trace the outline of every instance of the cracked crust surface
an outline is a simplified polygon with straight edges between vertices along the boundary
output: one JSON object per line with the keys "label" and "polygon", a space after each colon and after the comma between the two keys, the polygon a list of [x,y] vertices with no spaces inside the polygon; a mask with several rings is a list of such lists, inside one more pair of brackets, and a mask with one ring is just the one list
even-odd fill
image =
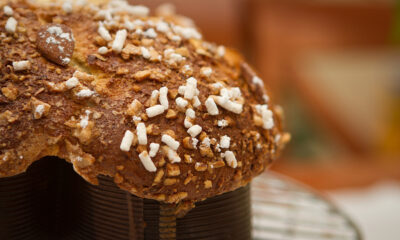
{"label": "cracked crust surface", "polygon": [[[90,183],[97,184],[97,175],[101,174],[113,177],[118,186],[140,197],[168,202],[197,201],[229,191],[245,185],[272,163],[288,140],[289,135],[283,132],[281,124],[282,110],[269,101],[260,79],[239,54],[232,50],[202,40],[198,30],[173,16],[146,16],[142,8],[132,8],[130,12],[116,10],[120,1],[100,6],[87,5],[68,8],[64,5],[37,5],[23,1],[1,1],[1,10],[6,4],[13,9],[12,17],[18,22],[14,32],[7,27],[10,16],[0,11],[0,57],[1,67],[0,90],[0,177],[12,176],[25,171],[31,163],[45,156],[57,156],[73,164],[74,170]],[[60,65],[48,58],[49,50],[45,56],[37,45],[38,31],[55,23],[72,30],[74,44],[73,53],[69,63]],[[167,108],[161,97],[162,87],[167,87]],[[111,40],[98,32],[101,24],[109,34]],[[146,143],[140,128],[142,123],[145,127]],[[112,14],[110,20],[107,11],[111,9]],[[125,139],[128,129],[132,134]],[[215,103],[206,105],[207,100]]]}

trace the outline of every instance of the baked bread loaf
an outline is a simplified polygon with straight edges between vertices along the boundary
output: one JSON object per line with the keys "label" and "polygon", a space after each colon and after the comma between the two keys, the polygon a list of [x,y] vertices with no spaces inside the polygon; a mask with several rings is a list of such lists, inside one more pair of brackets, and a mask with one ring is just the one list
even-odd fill
{"label": "baked bread loaf", "polygon": [[277,156],[289,137],[281,128],[282,109],[271,102],[264,88],[263,82],[239,54],[232,50],[203,40],[200,32],[185,19],[171,15],[165,16],[149,16],[149,10],[143,6],[132,6],[123,1],[114,1],[101,5],[64,3],[60,4],[41,4],[22,1],[1,1],[0,24],[0,55],[1,67],[0,90],[0,177],[13,176],[25,171],[30,164],[46,156],[57,156],[73,164],[74,170],[90,183],[96,184],[98,174],[111,176],[117,185],[137,196],[172,203],[183,201],[197,201],[244,186],[255,176],[261,173]]}

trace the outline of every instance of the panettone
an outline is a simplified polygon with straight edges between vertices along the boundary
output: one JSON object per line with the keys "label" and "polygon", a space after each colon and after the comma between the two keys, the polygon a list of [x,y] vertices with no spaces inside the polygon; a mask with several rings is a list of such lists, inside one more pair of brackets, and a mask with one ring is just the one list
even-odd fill
{"label": "panettone", "polygon": [[283,132],[281,124],[282,110],[270,100],[264,87],[264,83],[238,53],[226,47],[213,44],[202,39],[202,34],[190,22],[174,16],[150,16],[147,8],[143,6],[132,6],[123,1],[114,1],[102,5],[65,3],[61,4],[40,4],[29,1],[1,1],[0,22],[0,58],[1,64],[0,93],[0,177],[8,177],[22,173],[34,162],[46,156],[56,156],[73,164],[74,170],[88,182],[96,185],[98,175],[110,176],[119,187],[139,197],[170,203],[183,201],[194,202],[233,190],[245,185],[272,163],[288,139],[288,134]]}

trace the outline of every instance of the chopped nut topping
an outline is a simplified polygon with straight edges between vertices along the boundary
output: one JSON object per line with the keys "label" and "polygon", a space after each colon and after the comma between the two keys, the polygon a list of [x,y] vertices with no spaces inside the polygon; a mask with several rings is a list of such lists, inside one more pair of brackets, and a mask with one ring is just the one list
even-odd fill
{"label": "chopped nut topping", "polygon": [[192,176],[188,176],[184,181],[184,185],[186,185],[190,183],[192,179]]}
{"label": "chopped nut topping", "polygon": [[179,165],[174,164],[170,164],[168,163],[166,167],[167,169],[167,175],[170,177],[179,176],[180,174],[180,170]]}
{"label": "chopped nut topping", "polygon": [[159,195],[155,195],[155,200],[159,201],[160,202],[167,200],[166,199],[166,198],[165,194],[157,194]]}
{"label": "chopped nut topping", "polygon": [[170,97],[170,98],[175,99],[177,97],[178,93],[179,92],[175,89],[170,89],[168,92],[168,93]]}
{"label": "chopped nut topping", "polygon": [[138,114],[142,108],[142,104],[137,100],[135,100],[137,99],[133,100],[131,104],[128,105],[128,108],[126,112],[129,116],[134,116]]}
{"label": "chopped nut topping", "polygon": [[90,74],[83,72],[79,71],[75,71],[73,75],[73,77],[75,77],[79,79],[80,80],[90,82],[94,80],[94,76]]}
{"label": "chopped nut topping", "polygon": [[137,152],[140,153],[144,151],[147,151],[147,146],[145,145],[139,145],[136,149]]}
{"label": "chopped nut topping", "polygon": [[157,90],[153,90],[151,96],[149,100],[150,102],[150,106],[153,106],[157,104],[158,99],[159,95],[159,91]]}
{"label": "chopped nut topping", "polygon": [[225,166],[225,162],[222,160],[218,160],[218,161],[210,163],[209,164],[210,167],[213,168],[218,168],[223,167]]}
{"label": "chopped nut topping", "polygon": [[193,145],[192,138],[190,137],[185,137],[183,140],[183,144],[184,148],[189,149],[195,149],[195,147]]}
{"label": "chopped nut topping", "polygon": [[158,125],[152,124],[151,124],[147,126],[146,129],[147,134],[156,136],[160,134],[161,133]]}
{"label": "chopped nut topping", "polygon": [[94,157],[89,154],[83,153],[83,156],[73,156],[71,159],[72,164],[73,163],[75,169],[75,166],[79,168],[85,168],[92,165],[95,161]]}
{"label": "chopped nut topping", "polygon": [[152,62],[160,62],[162,60],[162,56],[152,47],[149,48],[150,54],[150,59],[148,59]]}
{"label": "chopped nut topping", "polygon": [[205,163],[200,162],[196,162],[195,166],[195,170],[198,171],[203,172],[201,171],[206,171],[207,169],[207,164]]}
{"label": "chopped nut topping", "polygon": [[176,53],[184,57],[188,57],[190,56],[189,49],[188,51],[187,47],[180,47],[176,49],[175,48],[175,53]]}
{"label": "chopped nut topping", "polygon": [[17,99],[18,95],[18,89],[15,87],[10,83],[5,87],[1,88],[1,92],[2,92],[4,96],[13,101]]}
{"label": "chopped nut topping", "polygon": [[214,157],[214,155],[211,148],[203,145],[200,145],[200,153],[202,157],[210,157],[210,158]]}
{"label": "chopped nut topping", "polygon": [[73,131],[73,136],[78,138],[81,143],[84,144],[89,144],[92,140],[92,136],[93,132],[92,130],[94,126],[94,122],[92,121],[87,121],[86,123],[81,125],[79,122],[76,127]]}
{"label": "chopped nut topping", "polygon": [[217,139],[215,138],[211,138],[210,140],[210,144],[213,145],[217,144]]}
{"label": "chopped nut topping", "polygon": [[154,179],[153,184],[157,184],[161,182],[161,180],[164,175],[164,171],[165,170],[161,169],[156,173],[156,175]]}
{"label": "chopped nut topping", "polygon": [[56,84],[52,82],[46,81],[44,83],[48,89],[52,92],[61,92],[65,91],[66,87],[65,82],[61,83],[56,83]]}
{"label": "chopped nut topping", "polygon": [[118,184],[122,183],[124,179],[123,178],[119,173],[116,173],[114,177],[114,181],[117,185]]}
{"label": "chopped nut topping", "polygon": [[131,44],[127,44],[123,49],[122,52],[122,56],[126,55],[125,59],[128,59],[129,57],[129,55],[140,55],[142,54],[141,49],[141,48]]}
{"label": "chopped nut topping", "polygon": [[14,122],[19,118],[11,112],[12,111],[7,110],[1,113],[0,114],[0,126],[5,126],[9,123],[13,123]]}
{"label": "chopped nut topping", "polygon": [[[150,47],[153,45],[154,45],[154,40],[152,39],[147,38],[143,38],[141,41],[141,43],[143,46]],[[152,49],[151,47],[150,49]]]}
{"label": "chopped nut topping", "polygon": [[255,125],[258,126],[262,127],[263,125],[264,124],[261,116],[257,114],[254,114],[253,116],[253,120]]}
{"label": "chopped nut topping", "polygon": [[140,116],[140,117],[143,121],[147,121],[148,120],[148,116],[144,113],[143,112]]}
{"label": "chopped nut topping", "polygon": [[186,154],[185,153],[184,158],[185,163],[192,163],[193,161],[192,157],[190,155]]}
{"label": "chopped nut topping", "polygon": [[166,178],[164,181],[164,185],[167,186],[173,185],[177,183],[178,181],[178,179],[174,178]]}
{"label": "chopped nut topping", "polygon": [[204,180],[204,188],[206,188],[207,189],[212,187],[212,182],[210,180],[206,180],[205,182]]}
{"label": "chopped nut topping", "polygon": [[177,116],[177,112],[171,109],[170,108],[167,112],[166,117],[168,119],[175,119]]}

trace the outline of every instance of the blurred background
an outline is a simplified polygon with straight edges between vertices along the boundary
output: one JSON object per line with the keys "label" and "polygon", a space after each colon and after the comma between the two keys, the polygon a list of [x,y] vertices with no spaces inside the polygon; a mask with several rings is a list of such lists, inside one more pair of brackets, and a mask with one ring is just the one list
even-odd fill
{"label": "blurred background", "polygon": [[[367,239],[400,239],[400,159],[400,1],[390,0],[187,0],[135,0],[131,3],[155,7],[167,2],[174,5],[177,13],[191,17],[202,31],[205,39],[237,49],[245,54],[247,58],[257,69],[269,88],[273,99],[282,105],[286,113],[286,127],[292,135],[292,140],[280,161],[275,164],[272,170],[291,177],[326,193],[359,224]],[[171,5],[164,5],[164,10],[171,10]]]}

